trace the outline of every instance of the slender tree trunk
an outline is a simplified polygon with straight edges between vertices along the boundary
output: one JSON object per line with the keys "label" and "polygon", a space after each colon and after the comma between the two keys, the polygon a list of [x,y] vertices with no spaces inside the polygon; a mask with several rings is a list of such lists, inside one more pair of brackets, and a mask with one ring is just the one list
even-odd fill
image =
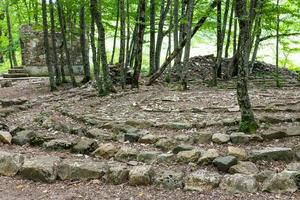
{"label": "slender tree trunk", "polygon": [[45,55],[46,63],[48,70],[50,85],[50,90],[53,91],[57,89],[55,83],[54,75],[52,65],[51,67],[50,56],[49,43],[48,39],[49,37],[48,30],[47,13],[46,0],[42,0],[42,9],[43,27],[44,39]]}
{"label": "slender tree trunk", "polygon": [[186,14],[187,18],[186,35],[186,41],[184,56],[184,63],[182,72],[181,81],[182,88],[183,90],[187,90],[188,89],[187,82],[187,74],[189,62],[190,52],[191,41],[192,35],[192,26],[193,16],[194,4],[194,0],[188,0],[187,8],[187,12]]}
{"label": "slender tree trunk", "polygon": [[[174,0],[174,9],[173,13],[174,17],[174,29],[173,33],[174,41],[174,49],[178,48],[179,44],[179,31],[178,27],[179,19],[179,0]],[[174,68],[178,68],[176,67],[180,64],[181,58],[180,56],[177,56],[174,63]]]}
{"label": "slender tree trunk", "polygon": [[[115,90],[113,87],[111,79],[109,72],[109,68],[107,60],[105,35],[105,30],[102,21],[102,6],[100,3],[99,8],[99,10],[95,9],[95,21],[98,31],[99,49],[101,58],[102,66],[103,77],[105,93],[106,94],[109,92],[115,92]],[[96,5],[98,4],[96,0]]]}
{"label": "slender tree trunk", "polygon": [[232,27],[232,23],[234,19],[233,18],[235,4],[235,0],[232,0],[232,4],[230,13],[229,28],[228,26],[227,40],[225,50],[225,58],[228,58],[229,54],[229,50],[231,42],[231,35]]}
{"label": "slender tree trunk", "polygon": [[53,58],[52,62],[55,70],[56,80],[56,84],[57,86],[61,85],[62,81],[61,76],[61,70],[59,69],[58,60],[56,44],[56,36],[55,27],[54,10],[54,6],[52,0],[49,1],[50,6],[50,10],[51,28],[51,36],[52,44]]}
{"label": "slender tree trunk", "polygon": [[83,2],[80,9],[80,36],[81,50],[82,60],[84,72],[84,78],[82,81],[82,83],[86,83],[90,81],[91,79],[89,62],[88,51],[88,46],[86,40],[86,30],[85,13],[85,6]]}
{"label": "slender tree trunk", "polygon": [[100,75],[100,65],[97,58],[97,51],[95,41],[95,21],[97,9],[97,1],[95,0],[90,0],[90,4],[91,20],[91,27],[90,36],[91,42],[92,56],[94,68],[94,77],[96,81],[98,91],[99,95],[103,95],[104,93],[103,84]]}
{"label": "slender tree trunk", "polygon": [[155,10],[156,5],[155,0],[151,0],[150,3],[150,53],[149,57],[150,61],[150,71],[149,75],[150,75],[154,74],[156,70],[155,63],[155,53],[156,47],[155,40],[156,42],[155,35],[155,22],[156,8]]}
{"label": "slender tree trunk", "polygon": [[[187,41],[186,37],[182,42],[181,42],[179,47],[173,50],[173,51],[170,55],[161,66],[157,72],[151,76],[149,80],[146,84],[147,86],[152,85],[157,78],[161,75],[172,61],[172,60],[176,58],[179,53],[180,55],[180,53],[185,46]],[[221,0],[214,0],[206,11],[204,16],[199,19],[199,20],[193,29],[191,38],[193,37],[202,26],[211,13],[213,9],[217,6],[217,3]]]}
{"label": "slender tree trunk", "polygon": [[126,70],[128,69],[130,56],[130,10],[129,1],[131,0],[126,0],[126,9],[127,25],[127,31],[126,52],[125,66]]}
{"label": "slender tree trunk", "polygon": [[63,41],[64,49],[66,60],[66,62],[71,79],[71,80],[73,87],[76,87],[77,85],[73,70],[73,68],[71,64],[71,62],[69,50],[67,45],[66,32],[65,30],[66,26],[65,18],[63,13],[63,9],[61,5],[59,0],[56,0],[57,4],[58,13],[61,30],[62,37]]}
{"label": "slender tree trunk", "polygon": [[279,0],[277,0],[276,7],[277,14],[276,19],[276,86],[279,87],[280,87],[279,72],[279,48],[280,36],[279,38],[280,30],[280,20],[279,5],[280,7],[279,2]]}
{"label": "slender tree trunk", "polygon": [[18,65],[17,62],[14,46],[13,41],[13,39],[11,27],[11,23],[9,9],[8,3],[5,7],[5,9],[7,24],[8,35],[9,43],[9,51],[11,56],[12,64],[13,64],[12,67],[16,67]]}
{"label": "slender tree trunk", "polygon": [[125,6],[125,0],[120,0],[120,14],[121,24],[120,41],[120,48],[119,59],[119,63],[121,67],[122,76],[121,85],[122,83],[122,87],[124,90],[126,83],[126,71],[125,60],[126,36],[126,23]]}
{"label": "slender tree trunk", "polygon": [[[237,17],[235,12],[234,27],[233,42],[233,55],[235,55],[237,50],[237,35],[238,29],[237,31],[238,26],[237,28],[238,22],[239,21],[235,18]],[[234,0],[236,1],[238,0]],[[236,2],[235,3],[236,5]]]}
{"label": "slender tree trunk", "polygon": [[250,133],[255,133],[259,125],[256,123],[251,104],[248,92],[248,72],[249,56],[250,52],[249,51],[251,42],[251,27],[250,20],[248,16],[247,7],[247,0],[236,0],[236,12],[239,23],[240,30],[239,39],[239,43],[237,55],[238,74],[237,85],[237,97],[241,112],[240,131]]}
{"label": "slender tree trunk", "polygon": [[[165,35],[164,30],[164,26],[167,14],[168,14],[170,8],[171,0],[162,0],[161,3],[160,19],[159,22],[157,36],[156,44],[155,57],[155,73],[159,68],[160,64],[161,52],[163,40]],[[167,1],[166,4],[165,6],[165,1]]]}
{"label": "slender tree trunk", "polygon": [[139,8],[140,6],[139,13],[139,19],[138,24],[139,22],[138,29],[137,40],[136,51],[137,49],[136,54],[135,61],[133,78],[132,83],[132,87],[134,88],[138,88],[139,86],[139,80],[142,64],[142,56],[144,39],[145,23],[146,2],[146,1],[147,0],[140,0],[139,3]]}
{"label": "slender tree trunk", "polygon": [[113,44],[112,53],[110,64],[112,65],[114,63],[114,59],[116,48],[116,43],[118,30],[119,26],[120,6],[120,0],[116,0],[117,6],[117,11],[116,22],[114,36]]}

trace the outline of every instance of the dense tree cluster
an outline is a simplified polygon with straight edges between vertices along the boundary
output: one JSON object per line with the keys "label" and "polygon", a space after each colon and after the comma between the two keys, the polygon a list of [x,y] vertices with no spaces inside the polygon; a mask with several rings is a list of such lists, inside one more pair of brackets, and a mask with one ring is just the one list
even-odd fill
{"label": "dense tree cluster", "polygon": [[[218,77],[226,76],[227,78],[238,76],[237,87],[238,100],[242,113],[241,130],[248,132],[254,132],[257,128],[248,94],[247,83],[247,78],[258,55],[258,51],[261,44],[270,39],[276,39],[276,65],[282,64],[279,59],[280,43],[286,55],[285,65],[288,61],[288,53],[299,50],[295,45],[294,37],[300,34],[299,24],[300,16],[299,10],[300,2],[289,0],[281,1],[263,0],[127,0],[41,0],[1,0],[0,21],[0,63],[7,57],[10,61],[10,66],[18,66],[16,53],[18,46],[17,29],[23,24],[29,24],[38,29],[43,30],[45,39],[51,37],[51,41],[45,40],[45,47],[46,61],[49,73],[51,90],[55,90],[58,86],[67,81],[61,66],[58,62],[55,44],[56,39],[55,32],[61,32],[63,40],[65,61],[70,73],[70,79],[74,88],[78,85],[73,72],[70,54],[66,42],[71,38],[80,38],[82,61],[84,68],[84,77],[81,83],[86,83],[94,76],[100,96],[115,91],[110,73],[110,65],[116,65],[120,67],[122,88],[126,87],[128,71],[132,71],[131,76],[132,88],[138,88],[140,83],[139,79],[141,75],[143,63],[147,63],[149,79],[146,85],[150,85],[169,68],[175,69],[178,81],[184,90],[188,88],[187,75],[187,69],[193,37],[201,37],[201,34],[215,35],[216,41],[216,59],[213,71],[212,85],[217,85]],[[231,58],[231,69],[225,75],[221,67],[222,57]],[[53,47],[53,60],[50,62],[49,41]],[[110,36],[114,38],[112,47],[107,45],[107,40]],[[162,49],[165,44],[164,41],[168,41],[167,52],[164,56]],[[149,49],[149,57],[144,57],[144,52]],[[89,63],[89,52],[91,48],[91,63]],[[93,69],[93,76],[90,75]]]}

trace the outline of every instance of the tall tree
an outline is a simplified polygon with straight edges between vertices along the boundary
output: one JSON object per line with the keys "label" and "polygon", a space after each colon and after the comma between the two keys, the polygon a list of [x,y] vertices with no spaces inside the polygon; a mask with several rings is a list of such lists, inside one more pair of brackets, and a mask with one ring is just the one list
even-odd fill
{"label": "tall tree", "polygon": [[119,63],[121,67],[122,75],[122,79],[121,84],[122,82],[122,86],[123,90],[125,88],[126,80],[126,71],[125,60],[126,36],[126,23],[125,6],[125,0],[119,0],[120,6],[120,18],[121,24],[120,22],[121,27],[120,36],[120,48],[119,59]]}
{"label": "tall tree", "polygon": [[11,26],[11,22],[9,9],[9,5],[10,4],[6,3],[5,10],[6,15],[7,27],[9,43],[9,57],[11,65],[11,68],[16,67],[18,65],[17,62],[15,50],[13,42],[13,39]]}
{"label": "tall tree", "polygon": [[58,58],[56,44],[56,36],[55,25],[54,12],[54,8],[53,1],[51,0],[49,0],[50,7],[50,11],[51,27],[51,32],[52,48],[53,58],[52,62],[55,70],[56,80],[56,85],[58,86],[62,83],[61,72],[61,71],[58,64]]}
{"label": "tall tree", "polygon": [[[255,133],[258,127],[258,125],[255,119],[250,100],[248,92],[248,77],[249,57],[251,46],[250,48],[251,42],[251,18],[248,13],[247,8],[247,0],[236,0],[236,5],[235,9],[236,11],[236,15],[238,19],[240,32],[239,35],[239,42],[236,59],[237,58],[238,75],[237,84],[237,97],[239,105],[241,112],[240,131],[250,133]],[[252,11],[254,8],[250,8],[250,14]]]}
{"label": "tall tree", "polygon": [[112,54],[110,64],[112,65],[114,61],[114,59],[116,48],[117,35],[118,33],[119,23],[120,19],[119,21],[120,13],[120,0],[116,0],[116,11],[117,9],[116,18],[116,22],[114,36],[113,43]]}
{"label": "tall tree", "polygon": [[42,9],[43,27],[44,41],[45,55],[46,63],[48,70],[50,85],[50,90],[53,91],[57,89],[56,86],[54,76],[53,69],[51,65],[50,58],[50,51],[48,38],[49,38],[48,30],[47,13],[47,9],[46,0],[42,0]]}
{"label": "tall tree", "polygon": [[186,41],[184,56],[184,63],[182,71],[181,80],[182,88],[183,90],[187,90],[187,74],[189,62],[190,52],[191,41],[192,35],[192,26],[193,16],[194,4],[194,0],[188,0],[186,14],[187,18],[186,33]]}
{"label": "tall tree", "polygon": [[66,62],[73,87],[76,87],[77,85],[73,70],[73,68],[71,62],[70,54],[67,43],[66,32],[66,22],[62,6],[60,2],[60,0],[56,0],[57,4],[57,8],[58,12],[59,20],[61,31],[63,42],[64,51],[66,59],[65,58]]}
{"label": "tall tree", "polygon": [[156,13],[156,1],[154,0],[150,0],[150,53],[149,57],[150,61],[150,73],[148,74],[152,75],[156,71],[155,62],[155,50],[156,45],[155,41],[156,41],[155,37],[156,33],[155,19]]}
{"label": "tall tree", "polygon": [[84,72],[84,78],[82,81],[82,83],[86,83],[90,81],[91,79],[90,70],[88,52],[88,48],[89,50],[86,40],[86,29],[85,10],[85,2],[83,2],[81,3],[80,12],[80,36],[81,50],[82,60]]}
{"label": "tall tree", "polygon": [[279,0],[277,0],[276,5],[276,86],[279,87],[280,87],[279,74],[279,44],[280,36],[279,38],[280,30],[280,19],[279,4]]}
{"label": "tall tree", "polygon": [[139,79],[141,70],[142,62],[143,45],[144,41],[145,22],[146,3],[146,0],[140,0],[139,3],[139,13],[138,27],[137,38],[135,62],[134,67],[134,71],[132,83],[132,87],[134,88],[138,88],[139,86]]}

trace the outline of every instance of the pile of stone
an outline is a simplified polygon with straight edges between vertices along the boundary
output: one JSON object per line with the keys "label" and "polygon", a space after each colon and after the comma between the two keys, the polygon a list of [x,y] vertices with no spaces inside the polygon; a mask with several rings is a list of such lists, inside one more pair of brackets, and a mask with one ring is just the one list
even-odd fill
{"label": "pile of stone", "polygon": [[[122,70],[120,65],[118,64],[114,64],[116,65],[109,65],[110,73],[110,75],[114,84],[120,84],[122,80]],[[131,80],[132,74],[130,70],[127,70],[126,79],[126,84],[131,84]]]}

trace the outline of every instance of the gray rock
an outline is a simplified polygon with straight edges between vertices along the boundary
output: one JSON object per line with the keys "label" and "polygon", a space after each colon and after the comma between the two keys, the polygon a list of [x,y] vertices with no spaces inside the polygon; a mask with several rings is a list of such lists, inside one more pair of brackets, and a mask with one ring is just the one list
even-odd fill
{"label": "gray rock", "polygon": [[189,123],[173,122],[168,122],[166,123],[156,123],[155,126],[160,128],[164,128],[178,130],[189,129],[193,128],[193,125]]}
{"label": "gray rock", "polygon": [[176,135],[175,138],[176,141],[184,143],[190,144],[194,143],[193,138],[188,135]]}
{"label": "gray rock", "polygon": [[121,132],[124,133],[137,132],[140,130],[123,122],[119,122],[115,121],[117,122],[110,122],[105,124],[100,128],[108,129],[112,131],[113,133],[117,134]]}
{"label": "gray rock", "polygon": [[164,153],[166,154],[161,154],[157,156],[157,162],[162,163],[170,163],[174,162],[175,158],[175,155],[171,153]]}
{"label": "gray rock", "polygon": [[213,142],[218,144],[222,144],[226,143],[230,141],[230,136],[226,134],[219,133],[215,133],[214,135],[213,133],[212,140]]}
{"label": "gray rock", "polygon": [[276,129],[272,128],[272,129],[266,131],[261,134],[264,139],[280,139],[286,137],[287,135],[285,131],[278,129]]}
{"label": "gray rock", "polygon": [[300,126],[298,125],[299,126],[294,126],[287,128],[286,134],[288,135],[286,136],[300,136]]}
{"label": "gray rock", "polygon": [[262,182],[266,180],[267,179],[268,179],[275,174],[275,172],[270,170],[264,170],[260,172],[255,175],[254,176],[258,182]]}
{"label": "gray rock", "polygon": [[155,180],[154,182],[156,186],[163,187],[163,188],[171,190],[179,188],[183,188],[183,181],[184,173],[180,172],[171,171],[167,170],[168,171],[164,171],[156,175]]}
{"label": "gray rock", "polygon": [[130,170],[129,175],[129,185],[136,186],[144,185],[144,186],[152,184],[154,179],[154,175],[155,175],[154,171],[151,166],[137,166]]}
{"label": "gray rock", "polygon": [[245,144],[249,143],[249,136],[244,133],[240,132],[235,132],[231,134],[230,137],[232,143],[235,144]]}
{"label": "gray rock", "polygon": [[259,171],[255,164],[251,162],[238,162],[238,164],[231,167],[230,166],[229,172],[233,174],[240,173],[238,174],[254,175],[258,173]]}
{"label": "gray rock", "polygon": [[86,137],[96,139],[102,141],[108,141],[113,140],[113,135],[112,135],[108,133],[103,130],[97,128],[93,128],[93,129],[88,130],[86,134]]}
{"label": "gray rock", "polygon": [[217,158],[213,160],[213,165],[219,169],[220,171],[227,172],[231,166],[236,165],[237,163],[237,158],[233,156],[226,156],[224,157],[217,157]]}
{"label": "gray rock", "polygon": [[177,146],[171,151],[175,154],[177,154],[182,151],[189,151],[193,149],[193,146],[189,145],[182,144]]}
{"label": "gray rock", "polygon": [[270,178],[266,179],[263,183],[262,190],[265,191],[275,193],[295,192],[298,190],[297,185],[293,178],[287,173],[279,173],[271,176]]}
{"label": "gray rock", "polygon": [[203,152],[201,156],[198,161],[199,164],[204,165],[211,164],[214,159],[218,157],[219,157],[219,155],[218,150],[214,149],[208,149],[207,151]]}
{"label": "gray rock", "polygon": [[35,146],[42,146],[44,143],[49,141],[52,140],[56,139],[56,137],[52,135],[43,133],[35,133],[33,137],[30,138],[30,145]]}
{"label": "gray rock", "polygon": [[230,146],[228,146],[228,155],[235,156],[237,159],[242,160],[246,160],[248,157],[246,150],[242,148]]}
{"label": "gray rock", "polygon": [[36,135],[33,131],[29,130],[24,130],[19,132],[18,132],[13,136],[12,141],[13,144],[20,145],[22,146],[30,143]]}
{"label": "gray rock", "polygon": [[180,162],[185,163],[189,163],[191,162],[196,163],[201,155],[201,151],[194,149],[193,150],[185,151],[180,151],[177,155],[177,161]]}
{"label": "gray rock", "polygon": [[12,138],[12,137],[10,133],[6,131],[0,131],[0,142],[7,144],[11,144]]}
{"label": "gray rock", "polygon": [[167,151],[172,149],[176,146],[177,142],[172,139],[162,138],[158,140],[155,144],[156,147],[164,151]]}
{"label": "gray rock", "polygon": [[35,156],[37,157],[29,158],[25,158],[24,163],[19,172],[20,176],[26,179],[43,182],[52,182],[56,180],[57,176],[57,166],[60,162],[60,158],[59,157],[45,156]]}
{"label": "gray rock", "polygon": [[212,138],[212,133],[206,132],[201,132],[193,134],[194,142],[198,144],[206,144],[211,142]]}
{"label": "gray rock", "polygon": [[126,162],[134,160],[137,160],[138,151],[135,149],[128,147],[122,147],[115,155],[115,159],[118,161]]}
{"label": "gray rock", "polygon": [[149,144],[153,144],[157,142],[158,141],[158,137],[154,135],[150,134],[145,134],[147,135],[142,136],[139,140],[140,143]]}
{"label": "gray rock", "polygon": [[23,156],[19,154],[0,151],[0,175],[7,176],[13,176],[17,174],[21,167],[24,161],[24,157]]}
{"label": "gray rock", "polygon": [[64,150],[72,148],[72,147],[74,144],[73,142],[63,139],[55,139],[44,143],[43,146],[45,148],[49,150]]}
{"label": "gray rock", "polygon": [[105,144],[100,144],[98,148],[92,153],[95,157],[101,157],[99,158],[109,159],[115,156],[115,154],[119,151],[119,147],[111,143],[107,143]]}
{"label": "gray rock", "polygon": [[187,190],[195,190],[201,192],[208,192],[212,190],[217,187],[218,187],[219,184],[221,179],[221,175],[217,173],[213,172],[209,172],[205,170],[198,170],[187,176],[184,180],[184,189]]}
{"label": "gray rock", "polygon": [[125,166],[121,165],[119,166],[111,166],[109,170],[108,175],[107,182],[111,183],[115,185],[123,184],[124,183],[128,182],[129,178],[129,169]]}
{"label": "gray rock", "polygon": [[141,134],[133,132],[128,132],[130,133],[125,133],[124,136],[124,141],[130,141],[128,142],[133,143],[138,142],[141,137]]}
{"label": "gray rock", "polygon": [[74,153],[84,154],[88,154],[96,150],[97,146],[98,146],[96,141],[95,140],[83,137],[83,138],[80,139],[77,144],[72,147],[71,151]]}
{"label": "gray rock", "polygon": [[58,177],[62,180],[83,180],[100,179],[106,174],[108,170],[108,166],[102,162],[97,162],[84,160],[66,159],[61,162],[58,166],[58,171],[57,169]]}
{"label": "gray rock", "polygon": [[289,161],[294,159],[295,158],[295,154],[292,150],[291,148],[272,147],[267,147],[267,148],[260,150],[252,150],[252,152],[250,154],[250,159],[254,161],[261,160],[280,160]]}
{"label": "gray rock", "polygon": [[289,171],[295,171],[300,172],[300,162],[293,162],[295,163],[291,163],[287,165],[286,170]]}
{"label": "gray rock", "polygon": [[160,152],[151,151],[147,151],[145,152],[141,152],[137,157],[137,161],[142,162],[149,164],[150,164],[154,163],[157,159],[157,158],[160,153]]}
{"label": "gray rock", "polygon": [[253,193],[257,192],[258,186],[257,182],[256,182],[255,178],[249,175],[239,174],[235,174],[233,175],[225,175],[222,180],[220,184],[220,188],[229,192],[234,193]]}

